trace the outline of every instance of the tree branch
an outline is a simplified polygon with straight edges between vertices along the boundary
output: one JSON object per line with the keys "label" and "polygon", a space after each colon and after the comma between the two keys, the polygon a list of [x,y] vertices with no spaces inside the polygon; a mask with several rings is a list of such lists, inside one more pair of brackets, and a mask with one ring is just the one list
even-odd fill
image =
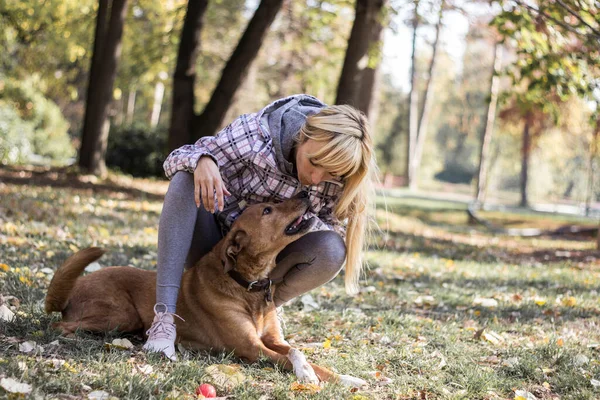
{"label": "tree branch", "polygon": [[590,29],[598,36],[600,37],[600,31],[595,28],[586,22],[577,12],[573,10],[566,4],[561,0],[556,0],[557,3],[564,8],[568,12],[579,20],[579,21]]}
{"label": "tree branch", "polygon": [[579,32],[576,28],[568,24],[562,22],[538,9],[534,7],[524,3],[520,0],[512,0],[518,5],[536,13],[536,14],[540,15],[545,18],[552,21],[558,25],[571,32],[579,36],[583,36],[588,37],[592,36],[593,38],[600,39],[600,34],[587,34]]}

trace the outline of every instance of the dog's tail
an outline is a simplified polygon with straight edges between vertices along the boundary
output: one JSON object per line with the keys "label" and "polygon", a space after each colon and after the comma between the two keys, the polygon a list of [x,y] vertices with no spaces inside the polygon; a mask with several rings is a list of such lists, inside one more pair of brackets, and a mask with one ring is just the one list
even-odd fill
{"label": "dog's tail", "polygon": [[83,271],[88,265],[101,257],[105,252],[102,248],[92,247],[80,251],[68,258],[55,273],[50,283],[45,301],[45,310],[48,314],[54,311],[61,311],[65,309],[71,292],[74,286],[76,281]]}

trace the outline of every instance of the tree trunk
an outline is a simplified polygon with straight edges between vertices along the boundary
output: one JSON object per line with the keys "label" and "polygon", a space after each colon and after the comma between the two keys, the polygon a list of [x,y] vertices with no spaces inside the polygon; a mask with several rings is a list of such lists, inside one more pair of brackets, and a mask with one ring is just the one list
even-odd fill
{"label": "tree trunk", "polygon": [[136,86],[131,86],[130,89],[128,96],[126,115],[126,123],[130,126],[133,122],[135,108],[136,94]]}
{"label": "tree trunk", "polygon": [[180,40],[176,67],[174,72],[171,117],[168,140],[168,150],[171,151],[192,141],[192,128],[195,115],[194,110],[195,98],[194,94],[195,78],[195,67],[200,44],[200,36],[203,24],[203,19],[209,0],[189,0]]}
{"label": "tree trunk", "polygon": [[597,153],[597,145],[598,137],[600,133],[600,114],[598,114],[595,125],[590,144],[589,156],[588,160],[587,173],[587,188],[585,208],[586,216],[590,215],[591,208],[591,204],[593,200],[594,194],[594,161],[596,157]]}
{"label": "tree trunk", "polygon": [[430,114],[433,103],[432,91],[437,62],[436,58],[438,52],[445,5],[445,0],[442,0],[440,4],[439,17],[438,22],[436,25],[435,39],[434,39],[432,56],[429,67],[428,78],[425,89],[418,127],[416,141],[410,167],[412,171],[409,175],[411,178],[409,183],[409,187],[412,191],[417,188],[418,178],[418,172],[421,161],[429,123]]}
{"label": "tree trunk", "polygon": [[404,181],[408,187],[413,178],[412,174],[413,172],[411,168],[418,131],[418,99],[417,76],[416,69],[417,65],[416,56],[416,42],[419,23],[419,16],[418,12],[419,0],[414,1],[415,8],[414,12],[413,25],[412,48],[411,55],[411,87],[409,95],[409,132],[407,140],[406,152],[405,179]]}
{"label": "tree trunk", "polygon": [[337,89],[336,104],[347,104],[359,107],[359,94],[371,91],[373,79],[371,79],[371,90],[367,87],[363,90],[361,87],[361,80],[365,78],[364,73],[369,63],[369,50],[375,39],[380,37],[381,33],[381,24],[382,12],[385,0],[356,0],[355,14],[355,18],[348,42],[345,58]]}
{"label": "tree trunk", "polygon": [[150,121],[150,128],[155,130],[158,125],[162,108],[162,104],[164,96],[165,87],[164,83],[160,81],[156,83],[155,88],[154,98],[152,111]]}
{"label": "tree trunk", "polygon": [[102,67],[102,58],[101,53],[103,49],[105,40],[108,22],[107,21],[109,12],[110,0],[99,0],[96,23],[93,48],[92,52],[86,97],[86,107],[83,124],[81,143],[79,153],[78,165],[83,169],[88,170],[92,162],[94,149],[94,139],[91,135],[92,112],[90,106],[97,98],[96,90],[98,85],[96,84],[99,71]]}
{"label": "tree trunk", "polygon": [[490,87],[490,99],[488,105],[487,115],[485,128],[483,132],[479,154],[479,161],[475,200],[477,204],[483,204],[486,193],[488,167],[487,158],[488,154],[494,127],[499,89],[499,85],[500,81],[499,76],[502,54],[502,48],[501,44],[497,42],[495,46],[492,75]]}
{"label": "tree trunk", "polygon": [[202,113],[194,122],[194,138],[215,134],[222,124],[227,111],[233,101],[236,91],[243,81],[252,62],[256,57],[264,39],[275,17],[282,6],[283,0],[262,0],[254,15],[249,23],[236,48],[224,68],[220,79],[208,103]]}
{"label": "tree trunk", "polygon": [[531,147],[531,139],[530,128],[532,116],[529,112],[525,118],[525,124],[523,132],[522,143],[522,151],[521,174],[520,188],[521,192],[521,196],[520,207],[528,207],[529,205],[527,194],[528,180],[528,167],[530,155]]}
{"label": "tree trunk", "polygon": [[[105,21],[107,1],[100,0],[92,65],[97,67],[90,74],[82,140],[79,157],[79,166],[84,170],[95,175],[102,175],[106,173],[105,157],[109,128],[108,112],[112,97],[113,88],[116,75],[117,67],[121,52],[121,41],[127,9],[127,0],[113,0],[111,5],[110,18],[107,26]],[[96,58],[96,51],[98,51],[99,58]],[[95,42],[100,38],[99,44]]]}
{"label": "tree trunk", "polygon": [[365,113],[369,118],[371,126],[375,126],[377,114],[376,109],[376,99],[373,98],[375,93],[378,93],[377,87],[379,86],[380,74],[379,68],[381,63],[382,51],[383,45],[382,41],[383,31],[383,24],[385,1],[381,1],[381,8],[374,13],[374,20],[371,27],[371,35],[369,47],[367,54],[368,58],[368,63],[362,72],[362,76],[359,82],[359,88],[357,93],[356,102],[357,108]]}

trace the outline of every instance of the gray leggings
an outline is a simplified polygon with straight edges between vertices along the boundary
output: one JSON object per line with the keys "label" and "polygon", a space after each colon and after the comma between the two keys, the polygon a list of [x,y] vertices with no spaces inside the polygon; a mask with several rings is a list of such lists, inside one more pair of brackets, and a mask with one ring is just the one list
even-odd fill
{"label": "gray leggings", "polygon": [[[193,199],[194,191],[193,175],[187,172],[177,172],[172,179],[165,198],[159,223],[156,302],[165,304],[170,312],[175,313],[177,297],[184,268],[193,266],[203,255],[207,254],[222,237],[221,229],[214,215],[205,210],[203,206],[197,208]],[[275,306],[278,306],[293,298],[331,281],[339,272],[346,257],[346,247],[340,235],[332,231],[319,231],[309,233],[287,246],[276,258],[276,266],[269,277],[274,280],[284,278],[278,285],[274,297]]]}

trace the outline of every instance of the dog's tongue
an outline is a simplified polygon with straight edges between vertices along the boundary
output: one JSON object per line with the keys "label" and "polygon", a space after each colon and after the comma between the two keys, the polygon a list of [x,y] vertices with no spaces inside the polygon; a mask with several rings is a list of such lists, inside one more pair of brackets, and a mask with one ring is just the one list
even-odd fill
{"label": "dog's tongue", "polygon": [[302,221],[303,215],[302,215],[300,216],[299,216],[297,220],[294,222],[293,226],[295,227],[301,223]]}

